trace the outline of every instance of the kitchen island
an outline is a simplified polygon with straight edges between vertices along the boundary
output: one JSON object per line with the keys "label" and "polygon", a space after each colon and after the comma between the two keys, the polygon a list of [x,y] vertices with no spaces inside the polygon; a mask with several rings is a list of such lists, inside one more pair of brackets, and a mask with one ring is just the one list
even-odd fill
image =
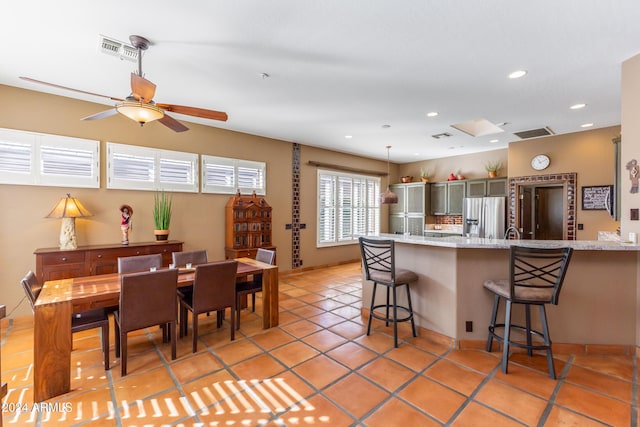
{"label": "kitchen island", "polygon": [[[640,246],[610,241],[509,240],[459,237],[429,237],[382,234],[374,238],[395,240],[396,267],[412,270],[418,274],[420,280],[410,286],[416,322],[421,327],[453,339],[458,343],[486,340],[493,300],[491,293],[483,288],[483,281],[490,278],[507,278],[509,271],[509,246],[514,245],[538,247],[554,247],[571,246],[574,250],[557,306],[549,305],[547,311],[551,336],[554,343],[618,346],[628,351],[640,343],[638,336],[638,261]],[[371,286],[363,286],[363,306],[368,309],[371,296]],[[517,321],[521,321],[520,307],[514,307],[513,317]],[[467,322],[472,322],[472,332],[467,332]],[[382,301],[383,293],[379,292],[376,301]],[[399,292],[401,303],[404,297],[403,292]]]}

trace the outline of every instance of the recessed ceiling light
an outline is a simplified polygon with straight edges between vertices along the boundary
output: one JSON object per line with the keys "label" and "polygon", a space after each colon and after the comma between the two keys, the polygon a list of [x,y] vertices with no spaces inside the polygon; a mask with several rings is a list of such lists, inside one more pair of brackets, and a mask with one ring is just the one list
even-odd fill
{"label": "recessed ceiling light", "polygon": [[581,127],[584,128],[592,127],[595,124],[591,123],[584,123],[586,124],[582,124]]}
{"label": "recessed ceiling light", "polygon": [[427,117],[434,117],[438,116],[439,113],[437,112],[429,112],[428,114],[427,112]]}
{"label": "recessed ceiling light", "polygon": [[262,78],[263,79],[267,79],[271,76],[267,73],[263,73],[265,72],[261,73],[260,75]]}
{"label": "recessed ceiling light", "polygon": [[497,139],[493,139],[488,142],[492,143],[496,143],[500,141]]}
{"label": "recessed ceiling light", "polygon": [[579,104],[575,104],[571,106],[570,105],[570,109],[574,110],[578,109],[582,109],[582,108],[586,107],[587,104],[581,103],[577,103]]}
{"label": "recessed ceiling light", "polygon": [[508,77],[511,79],[515,79],[520,78],[526,75],[528,71],[524,70],[518,70],[509,74]]}
{"label": "recessed ceiling light", "polygon": [[385,124],[381,126],[382,128],[386,129],[391,127],[391,125],[387,124]]}
{"label": "recessed ceiling light", "polygon": [[414,153],[414,156],[419,156],[420,154],[421,153],[416,153],[418,152]]}
{"label": "recessed ceiling light", "polygon": [[346,140],[347,139],[350,139],[354,137],[351,135],[345,135]]}

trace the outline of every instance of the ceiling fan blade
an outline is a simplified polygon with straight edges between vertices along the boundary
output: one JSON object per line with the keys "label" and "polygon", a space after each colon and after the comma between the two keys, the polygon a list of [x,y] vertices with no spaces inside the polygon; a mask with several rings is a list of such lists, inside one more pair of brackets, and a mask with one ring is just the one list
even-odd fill
{"label": "ceiling fan blade", "polygon": [[45,85],[61,89],[63,89],[94,96],[101,97],[109,99],[116,101],[123,101],[123,99],[109,96],[95,93],[81,90],[68,87],[60,85],[42,81],[27,77],[21,76],[20,75],[20,79],[31,82]]}
{"label": "ceiling fan blade", "polygon": [[158,120],[161,123],[176,132],[183,132],[189,130],[189,128],[184,125],[177,120],[173,118],[166,114],[162,118]]}
{"label": "ceiling fan blade", "polygon": [[117,114],[119,112],[114,108],[107,110],[88,116],[81,119],[82,120],[97,120],[109,117]]}
{"label": "ceiling fan blade", "polygon": [[135,73],[131,73],[131,88],[132,94],[135,98],[139,100],[147,103],[151,101],[155,95],[156,85],[150,81],[142,77]]}
{"label": "ceiling fan blade", "polygon": [[222,121],[227,121],[228,117],[225,112],[216,111],[193,107],[176,105],[168,104],[159,104],[158,102],[157,106],[171,112],[192,116]]}

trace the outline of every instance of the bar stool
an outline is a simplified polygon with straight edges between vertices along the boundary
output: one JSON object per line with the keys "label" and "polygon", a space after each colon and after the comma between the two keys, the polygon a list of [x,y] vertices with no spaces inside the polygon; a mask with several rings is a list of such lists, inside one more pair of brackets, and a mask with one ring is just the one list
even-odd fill
{"label": "bar stool", "polygon": [[[510,279],[488,280],[484,281],[484,287],[494,293],[494,302],[486,349],[490,352],[494,338],[503,344],[502,370],[506,375],[508,368],[509,347],[514,346],[527,349],[527,353],[531,357],[534,350],[546,350],[549,374],[552,379],[556,378],[545,307],[546,303],[557,305],[561,288],[572,253],[572,248],[535,248],[516,246],[510,246]],[[522,304],[525,308],[525,325],[511,324],[512,304]],[[532,329],[530,309],[530,305],[538,305],[540,312],[541,331]],[[496,323],[500,299],[503,298],[506,302],[504,323]],[[511,329],[516,329],[525,333],[526,343],[513,340],[511,336]],[[504,329],[504,337],[498,334],[495,329]],[[538,338],[538,343],[534,343],[532,339],[534,335]],[[543,342],[539,343],[540,337]]]}
{"label": "bar stool", "polygon": [[[404,269],[395,269],[395,249],[393,240],[382,240],[360,237],[359,242],[366,280],[373,281],[373,286],[367,330],[367,336],[370,333],[372,318],[385,321],[386,327],[392,321],[394,330],[394,346],[398,348],[398,341],[397,326],[398,322],[411,321],[413,337],[417,336],[412,307],[409,284],[418,280],[418,276],[414,272]],[[386,298],[386,304],[375,304],[377,285],[381,285],[387,287]],[[408,307],[398,305],[396,289],[401,286],[405,286],[407,295]],[[385,316],[375,311],[380,309],[385,309]],[[390,304],[390,290],[393,294],[393,302]],[[404,317],[398,317],[398,310],[404,313]],[[392,308],[392,316],[389,315]]]}

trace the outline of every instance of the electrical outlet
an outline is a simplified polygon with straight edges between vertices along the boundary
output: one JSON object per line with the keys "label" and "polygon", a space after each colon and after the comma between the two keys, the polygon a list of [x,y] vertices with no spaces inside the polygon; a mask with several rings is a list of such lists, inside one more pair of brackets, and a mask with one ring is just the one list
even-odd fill
{"label": "electrical outlet", "polygon": [[634,208],[632,209],[630,209],[630,220],[634,220],[636,221],[640,219],[639,210],[640,209]]}
{"label": "electrical outlet", "polygon": [[577,225],[577,229],[579,230],[583,230],[584,229],[584,225],[582,223],[578,223]]}
{"label": "electrical outlet", "polygon": [[465,324],[465,331],[468,332],[473,332],[473,322],[471,321],[466,321]]}

